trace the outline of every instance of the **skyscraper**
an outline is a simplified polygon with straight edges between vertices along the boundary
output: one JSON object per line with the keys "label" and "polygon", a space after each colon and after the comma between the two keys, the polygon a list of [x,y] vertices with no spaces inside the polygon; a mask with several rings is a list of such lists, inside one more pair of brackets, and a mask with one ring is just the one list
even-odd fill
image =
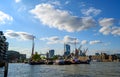
{"label": "skyscraper", "polygon": [[67,56],[70,54],[70,45],[69,44],[65,44],[65,50],[64,55]]}
{"label": "skyscraper", "polygon": [[53,50],[49,50],[49,58],[52,58],[54,56],[54,52],[56,51]]}

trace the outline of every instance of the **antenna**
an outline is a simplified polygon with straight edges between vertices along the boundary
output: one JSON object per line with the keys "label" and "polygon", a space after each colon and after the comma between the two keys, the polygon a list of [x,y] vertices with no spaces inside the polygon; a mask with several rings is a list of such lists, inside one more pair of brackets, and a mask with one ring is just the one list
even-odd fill
{"label": "antenna", "polygon": [[33,36],[32,43],[32,52],[31,57],[34,53],[34,44],[35,46],[34,41],[35,36]]}
{"label": "antenna", "polygon": [[80,51],[82,47],[82,45],[80,45],[78,49]]}
{"label": "antenna", "polygon": [[65,45],[65,41],[64,43],[64,51],[63,55],[65,55],[65,48],[66,50]]}
{"label": "antenna", "polygon": [[76,37],[75,39],[75,50],[76,48]]}

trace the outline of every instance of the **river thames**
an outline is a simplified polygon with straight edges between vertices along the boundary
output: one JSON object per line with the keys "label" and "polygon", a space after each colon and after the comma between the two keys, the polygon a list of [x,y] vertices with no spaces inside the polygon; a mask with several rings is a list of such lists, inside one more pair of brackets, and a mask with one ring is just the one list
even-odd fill
{"label": "river thames", "polygon": [[[120,62],[93,62],[90,64],[86,64],[70,65],[32,65],[20,63],[13,63],[9,64],[8,77],[120,77]],[[3,71],[2,67],[1,69],[0,67],[0,77],[3,77],[3,75],[1,71]]]}

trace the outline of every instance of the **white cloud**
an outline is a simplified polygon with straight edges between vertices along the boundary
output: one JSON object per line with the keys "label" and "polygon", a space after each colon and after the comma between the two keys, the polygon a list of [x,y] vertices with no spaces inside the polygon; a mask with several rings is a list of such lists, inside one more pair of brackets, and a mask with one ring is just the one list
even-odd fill
{"label": "white cloud", "polygon": [[50,37],[40,38],[40,40],[46,41],[44,40],[54,41],[59,40],[59,37],[57,36],[54,36]]}
{"label": "white cloud", "polygon": [[66,1],[65,3],[66,5],[70,3],[70,1]]}
{"label": "white cloud", "polygon": [[13,38],[20,37],[18,36],[20,35],[15,32],[11,30],[7,30],[5,34],[5,36],[10,37],[8,38]]}
{"label": "white cloud", "polygon": [[15,0],[16,4],[17,3],[21,2],[21,0]]}
{"label": "white cloud", "polygon": [[99,21],[100,26],[111,26],[115,23],[115,19],[113,18],[104,18],[100,20]]}
{"label": "white cloud", "polygon": [[79,43],[79,40],[77,38],[68,36],[67,34],[65,37],[64,35],[63,42],[64,43],[68,43],[73,44],[76,43],[74,42]]}
{"label": "white cloud", "polygon": [[57,36],[55,36],[48,39],[51,41],[55,41],[59,40],[59,37]]}
{"label": "white cloud", "polygon": [[120,27],[112,27],[112,32],[110,32],[114,35],[119,35],[120,37]]}
{"label": "white cloud", "polygon": [[58,36],[54,36],[50,37],[40,38],[40,40],[47,41],[47,44],[55,44],[60,42],[58,41],[60,41]]}
{"label": "white cloud", "polygon": [[[72,37],[68,35],[67,35],[65,36],[61,39],[57,36],[48,37],[40,38],[40,40],[46,41],[46,44],[64,44],[62,43],[71,44],[75,44],[75,41],[77,45],[78,44],[80,43],[79,39],[78,39],[74,37]],[[96,40],[92,41],[82,40],[81,42],[81,46],[82,45],[88,44],[88,41],[90,45],[92,45],[102,43],[100,40]]]}
{"label": "white cloud", "polygon": [[95,41],[90,41],[89,44],[92,45],[102,43],[100,40],[93,40]]}
{"label": "white cloud", "polygon": [[91,16],[89,15],[95,16],[99,14],[100,14],[101,10],[100,9],[96,9],[92,7],[88,8],[90,9],[83,9],[81,10],[82,14],[89,16]]}
{"label": "white cloud", "polygon": [[54,1],[56,2],[50,2],[50,4],[57,5],[59,5],[57,6],[61,5],[59,1]]}
{"label": "white cloud", "polygon": [[74,44],[76,40],[76,43],[79,43],[79,40],[74,37],[71,37],[67,35],[62,38],[64,39],[59,39],[59,37],[58,36],[54,36],[50,37],[40,38],[40,40],[47,41],[47,44],[52,44],[63,43],[61,44],[65,43]]}
{"label": "white cloud", "polygon": [[18,36],[23,40],[31,40],[35,38],[36,37],[26,32],[15,32],[20,35]]}
{"label": "white cloud", "polygon": [[103,33],[103,35],[107,35],[110,34],[111,30],[111,28],[109,27],[103,27],[98,31],[101,33]]}
{"label": "white cloud", "polygon": [[16,38],[22,40],[31,40],[36,37],[26,32],[16,32],[12,30],[8,30],[5,32],[5,36],[11,38]]}
{"label": "white cloud", "polygon": [[81,17],[81,18],[79,17],[70,15],[70,13],[68,11],[56,9],[53,5],[49,4],[38,4],[40,5],[36,5],[36,7],[34,9],[30,10],[30,14],[31,13],[35,15],[35,18],[39,19],[42,23],[50,27],[51,28],[56,28],[60,30],[65,30],[69,32],[80,31],[90,28],[95,26],[96,24],[95,20],[91,17]]}
{"label": "white cloud", "polygon": [[88,43],[88,41],[86,40],[82,40],[81,43],[83,45]]}
{"label": "white cloud", "polygon": [[119,20],[117,20],[113,18],[104,18],[100,20],[99,21],[100,26],[102,26],[100,30],[98,31],[104,35],[106,35],[111,34],[117,36],[115,35],[120,36],[120,27],[114,26],[115,25],[119,25]]}
{"label": "white cloud", "polygon": [[12,21],[13,19],[11,16],[1,11],[0,12],[0,24],[6,24],[8,22]]}

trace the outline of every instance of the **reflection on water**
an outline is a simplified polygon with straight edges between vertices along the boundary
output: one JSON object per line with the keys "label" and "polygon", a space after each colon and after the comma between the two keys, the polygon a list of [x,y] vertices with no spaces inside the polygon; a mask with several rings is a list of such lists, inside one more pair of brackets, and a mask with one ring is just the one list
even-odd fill
{"label": "reflection on water", "polygon": [[103,63],[105,62],[101,63],[103,62],[94,62],[96,63],[87,64],[71,65],[61,65],[63,66],[59,65],[36,65],[20,64],[9,64],[9,70],[8,77],[120,77],[120,63],[118,62],[114,63],[116,62],[109,62]]}

